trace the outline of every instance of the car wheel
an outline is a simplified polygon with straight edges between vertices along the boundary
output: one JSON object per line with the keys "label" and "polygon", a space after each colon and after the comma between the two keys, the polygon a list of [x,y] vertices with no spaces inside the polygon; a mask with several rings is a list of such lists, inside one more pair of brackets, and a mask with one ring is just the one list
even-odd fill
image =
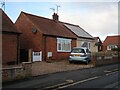
{"label": "car wheel", "polygon": [[90,62],[86,61],[86,65],[88,65],[88,63]]}
{"label": "car wheel", "polygon": [[69,61],[70,65],[72,62],[73,61]]}

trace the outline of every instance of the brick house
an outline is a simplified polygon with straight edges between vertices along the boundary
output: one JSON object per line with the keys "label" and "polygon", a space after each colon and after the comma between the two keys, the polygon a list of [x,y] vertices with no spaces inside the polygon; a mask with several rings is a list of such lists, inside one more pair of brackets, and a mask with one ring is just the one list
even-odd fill
{"label": "brick house", "polygon": [[54,60],[68,59],[70,54],[71,48],[76,46],[76,38],[78,37],[69,30],[62,24],[58,21],[58,15],[54,13],[53,18],[54,19],[50,19],[34,15],[23,12],[21,12],[21,13],[16,22],[15,21],[15,26],[16,26],[18,30],[22,32],[20,39],[21,50],[27,50],[32,49],[32,51],[37,52],[41,52],[42,54],[42,60],[47,60],[51,59]]}
{"label": "brick house", "polygon": [[19,63],[19,48],[20,50],[19,42],[19,38],[20,32],[17,31],[13,23],[10,19],[4,12],[4,10],[3,12],[1,8],[0,10],[0,14],[1,12],[0,19],[2,27],[1,29],[0,27],[0,35],[2,38],[2,63],[3,65],[10,64],[15,64]]}
{"label": "brick house", "polygon": [[109,51],[113,49],[114,48],[119,48],[120,46],[120,35],[115,35],[117,36],[107,36],[103,43],[103,51]]}

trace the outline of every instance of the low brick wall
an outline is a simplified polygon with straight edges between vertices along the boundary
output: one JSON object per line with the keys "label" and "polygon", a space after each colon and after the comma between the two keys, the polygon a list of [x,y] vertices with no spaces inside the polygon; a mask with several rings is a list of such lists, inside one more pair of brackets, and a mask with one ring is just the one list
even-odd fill
{"label": "low brick wall", "polygon": [[32,74],[32,63],[28,62],[23,62],[21,66],[13,67],[6,68],[2,68],[2,82],[12,81],[15,80],[22,79],[28,77],[30,77]]}
{"label": "low brick wall", "polygon": [[92,57],[93,63],[95,66],[103,65],[108,64],[119,63],[120,62],[119,58],[120,60],[120,56],[119,53],[115,52],[103,52],[99,53],[93,53]]}

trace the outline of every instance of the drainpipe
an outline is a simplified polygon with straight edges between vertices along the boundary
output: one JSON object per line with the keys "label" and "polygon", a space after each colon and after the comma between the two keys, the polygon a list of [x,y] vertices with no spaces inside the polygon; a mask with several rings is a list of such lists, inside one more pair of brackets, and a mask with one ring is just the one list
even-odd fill
{"label": "drainpipe", "polygon": [[19,34],[17,34],[17,64],[19,64],[20,51],[19,38]]}
{"label": "drainpipe", "polygon": [[43,42],[44,52],[44,57],[43,55],[45,62],[46,60],[46,36],[44,34],[43,38]]}

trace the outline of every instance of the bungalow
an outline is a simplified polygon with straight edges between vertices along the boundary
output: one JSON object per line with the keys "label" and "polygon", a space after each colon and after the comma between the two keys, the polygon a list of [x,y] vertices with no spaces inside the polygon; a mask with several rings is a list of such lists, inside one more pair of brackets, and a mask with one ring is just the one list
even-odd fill
{"label": "bungalow", "polygon": [[95,40],[93,36],[92,36],[82,28],[80,26],[67,23],[63,23],[65,26],[66,27],[72,32],[76,35],[77,35],[77,40],[76,44],[77,42],[77,47],[88,47],[86,48],[90,49],[90,51],[94,52],[98,52],[96,51]]}
{"label": "bungalow", "polygon": [[[39,60],[43,60],[56,59],[54,60],[68,59],[71,49],[72,48],[76,46],[76,38],[78,37],[69,30],[62,24],[58,21],[58,15],[54,13],[53,18],[54,19],[50,19],[34,15],[23,12],[22,11],[16,22],[15,23],[16,28],[23,33],[22,34],[20,38],[20,41],[21,49],[24,53],[24,51],[28,51],[29,49],[33,49],[31,50],[36,53],[33,54],[37,55],[41,54],[41,59]],[[33,61],[34,63],[34,60]]]}
{"label": "bungalow", "polygon": [[120,40],[119,42],[120,38],[120,35],[115,35],[117,36],[107,36],[103,43],[103,51],[109,51],[115,48],[119,48],[120,46]]}
{"label": "bungalow", "polygon": [[1,14],[0,17],[0,21],[3,21],[1,22],[2,28],[0,28],[0,35],[2,38],[2,64],[4,65],[11,64],[15,64],[19,63],[19,48],[20,48],[19,44],[19,40],[20,32],[17,31],[13,23],[10,19],[4,12],[1,8],[0,11]]}

